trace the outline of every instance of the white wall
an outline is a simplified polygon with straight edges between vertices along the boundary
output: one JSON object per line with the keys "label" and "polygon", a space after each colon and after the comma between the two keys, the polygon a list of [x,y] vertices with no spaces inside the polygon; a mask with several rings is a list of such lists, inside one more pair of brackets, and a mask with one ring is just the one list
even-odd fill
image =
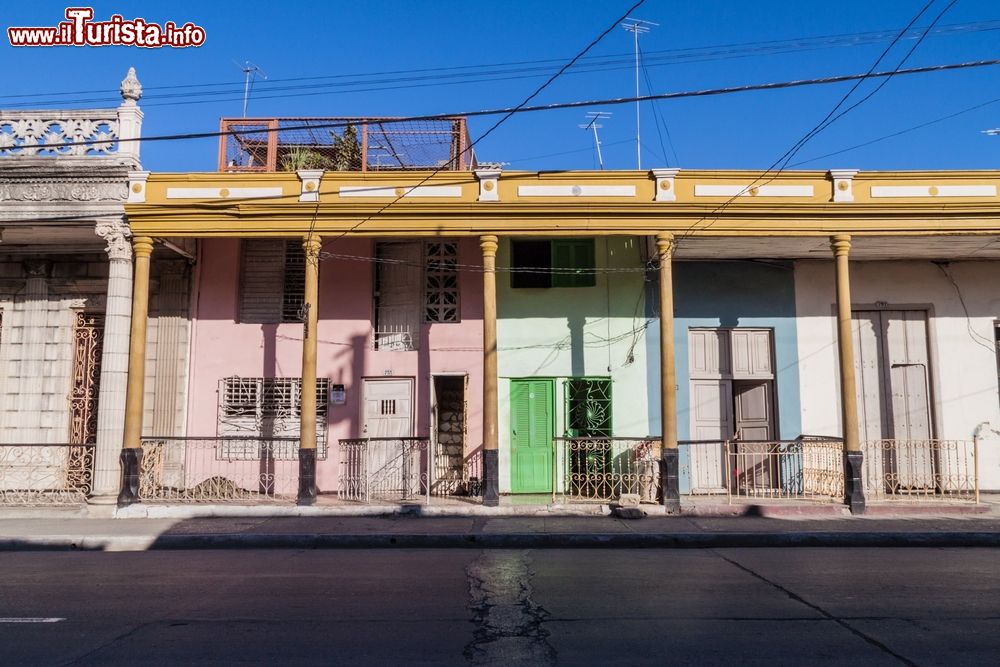
{"label": "white wall", "polygon": [[[1000,315],[1000,262],[955,262],[944,266],[956,282],[964,300],[968,317],[954,286],[936,264],[915,262],[851,262],[852,303],[856,306],[884,302],[892,306],[929,306],[929,328],[935,437],[946,439],[971,439],[978,424],[987,420],[1000,430],[1000,401],[998,397],[997,362],[993,341],[993,323]],[[795,266],[796,302],[803,434],[841,435],[839,377],[836,340],[834,262],[800,261]],[[1000,439],[982,439],[979,476],[983,489],[1000,489]]]}

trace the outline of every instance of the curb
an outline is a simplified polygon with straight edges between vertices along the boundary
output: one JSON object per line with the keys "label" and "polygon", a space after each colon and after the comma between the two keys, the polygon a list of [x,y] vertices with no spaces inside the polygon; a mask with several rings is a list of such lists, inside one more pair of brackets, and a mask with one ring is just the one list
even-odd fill
{"label": "curb", "polygon": [[463,548],[486,549],[605,548],[667,548],[690,549],[721,548],[779,548],[802,547],[839,548],[935,548],[1000,547],[1000,532],[895,532],[695,533],[646,534],[592,533],[538,534],[532,533],[482,534],[401,534],[385,535],[359,534],[355,535],[265,534],[201,534],[130,537],[112,536],[56,536],[13,538],[0,538],[0,552],[25,551],[110,551],[282,549]]}

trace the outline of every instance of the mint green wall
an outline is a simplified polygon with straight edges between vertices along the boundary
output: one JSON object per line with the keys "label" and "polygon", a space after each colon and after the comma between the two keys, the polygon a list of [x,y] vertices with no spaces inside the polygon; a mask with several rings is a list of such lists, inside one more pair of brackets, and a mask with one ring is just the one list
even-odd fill
{"label": "mint green wall", "polygon": [[[641,239],[633,237],[606,237],[595,239],[596,266],[600,269],[628,269],[622,272],[597,273],[595,287],[577,288],[511,289],[509,272],[501,271],[497,274],[500,470],[501,493],[510,491],[510,378],[547,377],[556,378],[556,435],[561,435],[565,425],[562,378],[588,376],[612,377],[613,385],[613,423],[615,436],[647,436],[649,427],[646,381],[647,323]],[[496,265],[510,267],[510,240],[502,239]],[[654,320],[648,327],[657,327]]]}

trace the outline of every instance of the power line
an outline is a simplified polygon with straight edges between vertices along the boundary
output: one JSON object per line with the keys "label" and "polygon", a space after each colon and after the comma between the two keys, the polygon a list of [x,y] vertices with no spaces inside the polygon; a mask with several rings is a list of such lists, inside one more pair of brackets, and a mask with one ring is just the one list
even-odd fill
{"label": "power line", "polygon": [[[468,78],[476,76],[518,74],[514,78],[542,77],[552,70],[562,59],[518,61],[502,63],[396,70],[377,72],[269,79],[263,86],[273,91],[307,89],[311,91],[321,86],[340,87]],[[804,38],[741,43],[645,52],[644,57],[647,66],[682,64],[766,55],[777,55],[799,51],[872,44],[891,38],[897,34],[896,30],[853,33]],[[243,91],[234,81],[146,87],[147,100],[212,95],[242,95]],[[24,94],[0,95],[0,100],[29,99],[55,97],[53,104],[114,102],[118,99],[108,96],[105,89]],[[633,66],[633,53],[584,57],[571,74],[626,69]],[[985,31],[1000,30],[1000,21],[982,21],[936,27],[930,34],[946,35]],[[157,95],[151,91],[213,88],[221,86],[227,88],[217,91]],[[65,99],[71,95],[91,95],[102,95],[98,98],[74,101]],[[916,39],[923,33],[918,29],[907,32],[903,39]],[[426,75],[377,79],[389,75],[426,73]],[[10,108],[48,103],[48,101],[6,105]],[[313,82],[308,85],[294,86],[275,85],[293,82]],[[296,95],[268,95],[256,99],[291,97]],[[155,103],[147,102],[146,106],[160,106]],[[234,101],[228,99],[203,101]],[[468,82],[483,82],[488,78]],[[328,84],[315,82],[334,81]]]}
{"label": "power line", "polygon": [[[984,60],[926,66],[869,73],[832,76],[779,82],[646,95],[637,97],[624,97],[472,111],[407,116],[378,120],[386,124],[402,122],[454,119],[460,117],[476,117],[548,111],[572,108],[633,103],[637,101],[669,100],[715,96],[738,93],[776,90],[817,85],[823,85],[860,80],[959,70],[999,65],[1000,59]],[[145,142],[200,139],[239,135],[241,131],[214,131],[208,132],[149,136],[132,139],[114,139],[115,142],[141,141]],[[356,118],[348,121],[335,121],[277,128],[255,128],[254,132],[258,134],[281,131],[337,128],[358,123],[360,119]],[[89,145],[108,142],[96,140],[77,141],[41,146],[46,149]]]}
{"label": "power line", "polygon": [[996,98],[919,124],[842,149],[796,162],[788,166],[795,167],[845,153],[914,131],[930,126],[990,105],[1000,103],[1000,98]]}
{"label": "power line", "polygon": [[[592,41],[545,82],[535,90],[518,105],[507,112],[487,130],[471,143],[465,150],[471,152],[476,145],[487,137],[517,112],[526,108],[529,102],[535,98],[602,40],[608,34],[626,17],[633,11],[644,4],[645,0],[638,0],[622,17],[618,19]],[[382,213],[402,199],[405,194],[401,194],[382,207],[375,213],[363,219],[333,239],[335,241],[341,238]],[[416,187],[424,184],[447,166],[442,164],[418,183]],[[320,205],[318,199],[309,230],[309,236],[312,236]]]}
{"label": "power line", "polygon": [[[718,214],[740,197],[766,178],[768,174],[774,173],[765,183],[773,182],[778,176],[791,158],[813,137],[838,119],[864,102],[881,89],[884,82],[862,100],[835,116],[837,112],[866,79],[873,78],[882,74],[873,72],[914,24],[933,4],[936,0],[929,0],[880,55],[865,74],[857,78],[855,83],[822,120],[787,150],[753,181],[714,210],[709,216],[716,216],[705,228],[711,227],[718,218]],[[902,72],[901,67],[922,41],[921,38],[892,71],[880,77],[886,81]],[[698,225],[708,219],[708,215],[693,223],[689,228],[678,240],[682,240],[691,234]],[[935,19],[935,24],[956,0],[952,1]],[[933,23],[924,33],[933,28]]]}

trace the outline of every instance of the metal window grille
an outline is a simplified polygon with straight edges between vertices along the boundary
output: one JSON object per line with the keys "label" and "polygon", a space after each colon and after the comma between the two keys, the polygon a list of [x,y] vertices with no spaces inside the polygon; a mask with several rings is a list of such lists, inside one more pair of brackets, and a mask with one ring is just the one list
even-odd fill
{"label": "metal window grille", "polygon": [[459,278],[457,270],[458,254],[458,246],[457,242],[431,241],[426,244],[425,253],[426,259],[425,282],[425,321],[429,323],[456,322],[460,321],[459,308]]}
{"label": "metal window grille", "polygon": [[[298,436],[301,423],[301,378],[253,378],[232,377],[221,380],[218,435],[256,436],[263,438]],[[317,456],[325,459],[326,452],[329,382],[328,378],[318,378],[317,383]],[[219,454],[223,458],[239,460],[260,458],[260,441],[223,441]],[[273,447],[269,455],[278,460],[291,460],[295,458],[297,443],[283,442]]]}
{"label": "metal window grille", "polygon": [[304,304],[305,274],[305,253],[300,240],[287,240],[285,246],[284,273],[281,322],[295,322],[302,321],[301,311]]}
{"label": "metal window grille", "polygon": [[240,275],[240,286],[239,321],[247,323],[301,322],[301,311],[304,301],[305,267],[305,254],[300,240],[247,239],[242,242],[242,251]]}
{"label": "metal window grille", "polygon": [[421,242],[377,242],[375,246],[375,256],[380,261],[375,264],[373,347],[379,351],[408,351],[417,349],[421,323],[424,247]]}
{"label": "metal window grille", "polygon": [[570,378],[564,382],[566,432],[571,437],[612,437],[612,381],[606,378]]}

